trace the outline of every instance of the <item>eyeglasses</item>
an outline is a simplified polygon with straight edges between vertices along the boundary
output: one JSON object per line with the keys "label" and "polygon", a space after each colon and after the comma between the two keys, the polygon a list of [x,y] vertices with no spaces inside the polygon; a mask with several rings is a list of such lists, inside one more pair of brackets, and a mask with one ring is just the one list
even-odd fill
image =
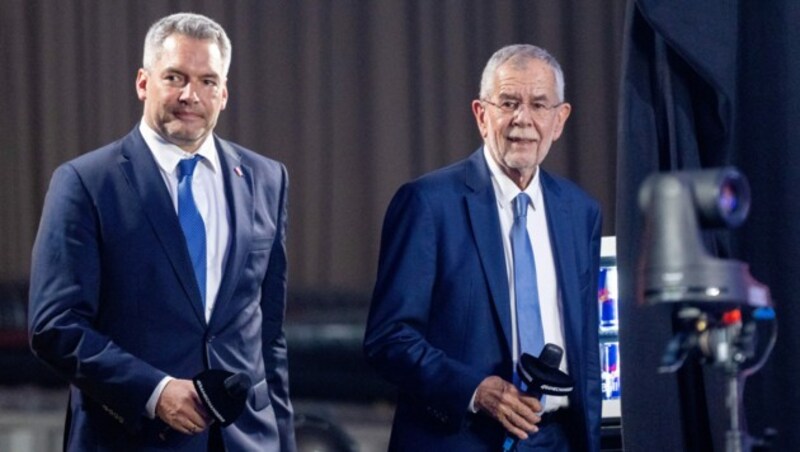
{"label": "eyeglasses", "polygon": [[560,102],[554,105],[548,105],[542,102],[537,101],[529,104],[525,104],[517,100],[505,99],[498,104],[482,98],[480,102],[484,102],[497,108],[505,114],[516,114],[521,110],[523,105],[527,105],[529,110],[534,118],[541,120],[548,119],[552,111],[564,104],[564,102]]}

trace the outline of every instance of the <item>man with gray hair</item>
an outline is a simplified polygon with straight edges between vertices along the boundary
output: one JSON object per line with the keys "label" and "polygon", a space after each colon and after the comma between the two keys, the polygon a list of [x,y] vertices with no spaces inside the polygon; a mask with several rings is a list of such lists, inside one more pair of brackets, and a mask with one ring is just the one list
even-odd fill
{"label": "man with gray hair", "polygon": [[126,137],[61,165],[52,176],[33,252],[29,312],[30,345],[35,354],[71,382],[64,450],[145,451],[294,451],[293,412],[288,393],[287,352],[283,324],[286,295],[287,174],[284,165],[214,135],[217,119],[228,101],[227,74],[231,59],[231,43],[221,26],[205,16],[183,13],[157,20],[146,35],[142,68],[136,77],[136,92],[144,104],[143,119]]}
{"label": "man with gray hair", "polygon": [[[573,184],[540,168],[552,145],[560,137],[572,107],[564,99],[564,78],[558,62],[545,50],[531,45],[513,45],[498,50],[490,59],[482,75],[479,97],[471,105],[484,145],[466,159],[426,175],[401,187],[389,206],[384,222],[379,267],[364,342],[366,357],[384,377],[400,388],[390,443],[390,451],[509,451],[516,445],[518,451],[599,451],[601,404],[597,291],[602,217],[598,203]],[[569,396],[528,396],[517,363],[524,352],[537,358],[546,344],[558,345],[563,351],[560,367],[575,383]]]}

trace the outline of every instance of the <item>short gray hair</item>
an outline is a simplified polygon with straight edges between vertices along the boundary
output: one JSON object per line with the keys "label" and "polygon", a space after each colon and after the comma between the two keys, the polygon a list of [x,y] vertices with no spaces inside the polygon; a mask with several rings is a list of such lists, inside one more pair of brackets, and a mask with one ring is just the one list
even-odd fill
{"label": "short gray hair", "polygon": [[481,78],[479,95],[481,99],[486,99],[490,96],[494,86],[494,78],[496,70],[505,63],[512,60],[519,60],[523,62],[530,60],[537,59],[545,62],[551,67],[554,73],[556,84],[556,93],[558,102],[564,102],[564,88],[565,86],[563,72],[557,60],[545,49],[529,44],[517,44],[504,47],[495,52],[486,64]]}
{"label": "short gray hair", "polygon": [[176,13],[158,20],[149,29],[145,38],[143,58],[143,68],[149,70],[160,57],[164,41],[173,34],[178,34],[196,39],[213,41],[219,48],[223,63],[223,76],[227,77],[231,61],[231,54],[232,48],[231,43],[224,29],[215,21],[205,16],[192,13]]}

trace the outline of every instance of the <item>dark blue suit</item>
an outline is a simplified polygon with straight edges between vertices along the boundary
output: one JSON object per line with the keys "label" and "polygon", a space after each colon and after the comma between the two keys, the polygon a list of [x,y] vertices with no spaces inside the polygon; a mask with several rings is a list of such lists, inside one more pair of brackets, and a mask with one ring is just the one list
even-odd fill
{"label": "dark blue suit", "polygon": [[[499,451],[505,434],[500,424],[483,414],[470,414],[468,408],[472,395],[483,379],[493,374],[512,381],[511,326],[508,283],[496,198],[482,149],[469,158],[402,186],[390,204],[384,222],[379,267],[365,338],[365,355],[382,375],[400,388],[389,449],[400,451]],[[563,307],[563,318],[569,372],[578,383],[570,397],[571,439],[574,450],[599,450],[601,405],[598,335],[597,290],[601,220],[599,205],[573,184],[542,171],[540,176]]]}
{"label": "dark blue suit", "polygon": [[231,223],[231,242],[218,297],[209,323],[205,319],[200,294],[176,212],[158,167],[137,128],[123,139],[61,165],[53,174],[33,252],[29,321],[31,346],[36,354],[72,383],[64,444],[71,451],[173,450],[204,451],[208,433],[190,437],[173,431],[161,438],[167,424],[145,417],[145,404],[164,375],[187,379],[208,368],[248,373],[253,383],[242,417],[221,432],[228,451],[294,450],[292,411],[289,401],[285,338],[282,327],[285,304],[286,264],[285,245],[287,178],[283,165],[216,137]]}

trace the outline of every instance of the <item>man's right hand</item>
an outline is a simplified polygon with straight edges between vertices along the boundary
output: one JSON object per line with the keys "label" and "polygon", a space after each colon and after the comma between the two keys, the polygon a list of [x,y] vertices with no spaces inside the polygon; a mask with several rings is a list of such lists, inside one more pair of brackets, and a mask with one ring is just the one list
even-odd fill
{"label": "man's right hand", "polygon": [[506,430],[522,440],[527,439],[528,434],[538,431],[536,424],[540,421],[540,417],[535,413],[541,412],[542,408],[540,402],[536,398],[526,395],[518,390],[512,383],[508,382],[497,376],[491,376],[484,379],[477,388],[474,403],[477,409],[486,413],[500,422]]}
{"label": "man's right hand", "polygon": [[173,429],[182,433],[190,435],[200,433],[209,426],[209,418],[202,404],[191,380],[174,379],[167,383],[158,400],[156,407],[156,415]]}

